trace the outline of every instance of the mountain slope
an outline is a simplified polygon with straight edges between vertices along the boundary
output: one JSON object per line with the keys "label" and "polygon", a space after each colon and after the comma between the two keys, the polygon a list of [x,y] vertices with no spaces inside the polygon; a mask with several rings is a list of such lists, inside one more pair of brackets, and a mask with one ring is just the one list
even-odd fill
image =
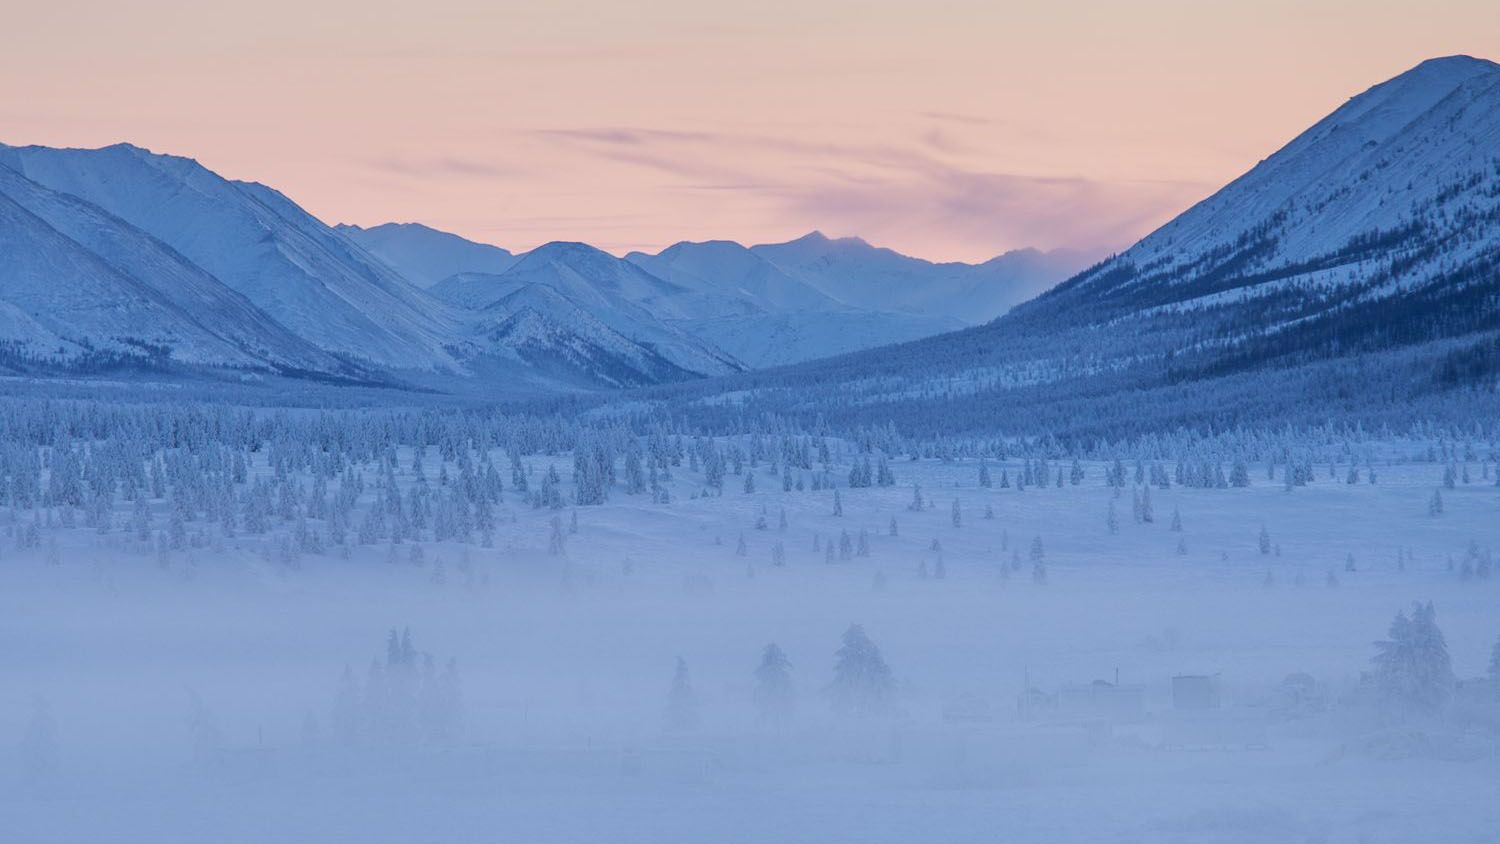
{"label": "mountain slope", "polygon": [[1497,269],[1500,257],[1500,65],[1463,56],[1429,61],[1356,97],[1243,176],[1130,249],[1017,311],[1029,321],[1067,314],[1096,323],[1150,316],[1186,339],[1192,366],[1215,368],[1252,366],[1264,358],[1306,359],[1422,342],[1497,327]]}
{"label": "mountain slope", "polygon": [[679,326],[711,342],[753,369],[789,365],[917,339],[963,328],[963,323],[946,318],[841,308],[829,311],[786,312],[722,317],[680,322]]}
{"label": "mountain slope", "polygon": [[680,369],[699,374],[722,374],[743,368],[740,363],[711,344],[674,327],[669,322],[725,307],[708,296],[675,285],[586,244],[557,242],[545,245],[525,254],[511,268],[500,274],[465,273],[440,281],[429,292],[444,301],[461,308],[481,310],[496,304],[520,289],[535,285],[546,287],[624,337],[648,347]]}
{"label": "mountain slope", "polygon": [[681,242],[655,255],[632,253],[626,259],[683,288],[708,293],[736,304],[720,313],[679,321],[678,325],[709,341],[754,368],[789,364],[922,337],[964,327],[958,319],[856,307],[834,299],[808,283],[795,279],[749,248],[728,240],[697,243]]}
{"label": "mountain slope", "polygon": [[335,226],[336,230],[388,265],[413,284],[425,289],[450,276],[468,272],[494,274],[503,272],[516,262],[517,257],[503,248],[475,242],[416,223],[389,223],[367,228],[343,224]]}
{"label": "mountain slope", "polygon": [[1460,394],[1500,411],[1500,98],[1500,65],[1454,56],[1433,60],[1357,96],[1234,182],[1131,247],[982,327],[828,360],[667,392],[711,420],[719,412],[709,396],[737,395],[736,414],[779,413],[809,417],[836,412],[877,425],[892,418],[931,431],[1009,430],[1077,436],[1117,436],[1180,426],[1221,428],[1255,420],[1382,419]]}
{"label": "mountain slope", "polygon": [[626,387],[649,385],[692,378],[697,374],[679,367],[650,346],[624,336],[546,285],[527,283],[481,310],[475,330],[483,344],[493,353],[518,358],[543,373],[597,386]]}
{"label": "mountain slope", "polygon": [[8,167],[0,166],[0,300],[7,304],[2,334],[14,353],[64,361],[95,353],[165,362],[352,375],[356,370],[290,333],[243,298],[157,240],[83,201],[39,186]]}
{"label": "mountain slope", "polygon": [[124,144],[95,150],[0,146],[0,163],[51,189],[86,200],[159,240],[243,295],[282,326],[325,350],[393,368],[446,368],[458,365],[445,347],[456,326],[447,310],[278,193],[263,186],[226,180],[190,159],[159,155]]}

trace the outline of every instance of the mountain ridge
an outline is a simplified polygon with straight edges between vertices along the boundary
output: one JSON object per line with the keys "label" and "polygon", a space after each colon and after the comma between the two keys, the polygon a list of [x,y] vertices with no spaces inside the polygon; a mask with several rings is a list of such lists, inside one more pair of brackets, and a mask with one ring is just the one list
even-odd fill
{"label": "mountain ridge", "polygon": [[794,366],[660,391],[662,399],[709,425],[720,393],[738,396],[736,413],[810,417],[837,412],[872,425],[892,420],[947,430],[1045,430],[1056,436],[1118,436],[1178,426],[1218,429],[1265,417],[1312,419],[1324,408],[1367,418],[1460,391],[1499,408],[1500,374],[1500,65],[1467,57],[1426,62],[1349,99],[1244,174],[1137,242],[983,326]]}

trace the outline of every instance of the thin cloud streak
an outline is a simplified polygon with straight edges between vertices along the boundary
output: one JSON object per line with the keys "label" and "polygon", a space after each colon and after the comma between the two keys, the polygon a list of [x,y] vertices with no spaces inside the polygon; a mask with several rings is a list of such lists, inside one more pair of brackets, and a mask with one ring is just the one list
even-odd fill
{"label": "thin cloud streak", "polygon": [[[808,141],[748,133],[663,131],[649,128],[620,126],[538,130],[538,134],[574,147],[575,151],[614,163],[646,168],[667,176],[739,194],[751,205],[768,208],[778,219],[803,221],[803,228],[833,229],[889,243],[938,242],[945,251],[962,251],[973,261],[1019,247],[1100,249],[1121,247],[1209,192],[1209,184],[1172,180],[1107,181],[1080,177],[988,172],[959,162],[966,147],[956,143],[930,150],[881,144],[862,145]],[[777,171],[795,173],[795,178],[765,179],[766,162],[745,155],[750,151],[775,153]]]}

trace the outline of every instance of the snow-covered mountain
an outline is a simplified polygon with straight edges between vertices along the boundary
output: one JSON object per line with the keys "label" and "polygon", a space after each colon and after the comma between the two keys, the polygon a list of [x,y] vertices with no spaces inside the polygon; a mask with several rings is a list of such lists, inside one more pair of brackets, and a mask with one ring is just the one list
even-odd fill
{"label": "snow-covered mountain", "polygon": [[930,262],[871,245],[859,238],[831,239],[816,231],[791,242],[753,246],[750,250],[791,277],[837,301],[866,310],[909,313],[948,318],[970,325],[983,323],[1032,298],[1089,265],[1098,258],[1082,252],[1022,250],[1009,252],[980,264]]}
{"label": "snow-covered mountain", "polygon": [[623,335],[547,285],[532,283],[522,285],[481,310],[475,329],[482,343],[499,354],[521,360],[544,375],[614,387],[633,387],[687,379],[700,374],[678,366],[651,345]]}
{"label": "snow-covered mountain", "polygon": [[638,252],[627,254],[626,260],[683,288],[714,292],[741,302],[745,313],[771,313],[837,310],[846,306],[805,283],[789,276],[751,250],[735,242],[734,241],[680,242],[654,255]]}
{"label": "snow-covered mountain", "polygon": [[[4,279],[3,330],[16,355],[79,360],[108,353],[140,359],[421,384],[461,390],[507,384],[610,387],[641,385],[801,362],[956,330],[1061,277],[1056,256],[1014,253],[984,265],[932,264],[852,240],[830,241],[818,235],[752,249],[730,242],[680,243],[655,255],[634,253],[626,261],[582,243],[550,243],[520,256],[417,224],[329,227],[268,186],[224,179],[192,160],[121,144],[95,150],[0,146],[0,164],[11,176],[14,203],[4,236],[19,246]],[[37,279],[65,276],[56,264],[66,252],[80,281],[69,287],[70,305]]]}
{"label": "snow-covered mountain", "polygon": [[804,362],[931,336],[963,328],[960,321],[936,317],[842,308],[828,311],[797,311],[711,318],[679,323],[684,327],[734,356],[753,370]]}
{"label": "snow-covered mountain", "polygon": [[99,362],[97,356],[153,359],[187,364],[358,376],[358,370],[291,333],[244,298],[158,240],[86,202],[35,183],[9,167],[0,164],[0,334],[9,356],[58,364]]}
{"label": "snow-covered mountain", "polygon": [[517,259],[511,252],[500,247],[476,242],[417,223],[389,223],[367,228],[344,224],[336,225],[335,229],[384,262],[413,284],[425,289],[450,276],[464,272],[500,273],[512,266]]}
{"label": "snow-covered mountain", "polygon": [[54,191],[77,197],[149,234],[242,295],[279,324],[323,350],[392,369],[448,369],[460,366],[447,347],[459,326],[449,309],[428,297],[385,266],[272,189],[260,185],[226,180],[191,159],[155,154],[137,147],[122,144],[95,150],[0,146],[0,164]]}
{"label": "snow-covered mountain", "polygon": [[[893,418],[931,427],[973,430],[1023,426],[1093,437],[1188,425],[1222,428],[1259,416],[1325,421],[1339,409],[1376,420],[1382,408],[1408,406],[1457,390],[1493,406],[1500,375],[1500,65],[1466,56],[1431,60],[1352,99],[1239,178],[1135,245],[981,327],[762,374],[751,374],[701,388],[755,397],[740,412],[813,415],[858,410],[872,423]],[[784,268],[810,265],[790,256],[802,248],[823,255],[829,246],[815,239],[799,248],[759,249]]]}
{"label": "snow-covered mountain", "polygon": [[553,242],[526,253],[502,274],[464,273],[452,276],[431,287],[431,294],[454,306],[471,310],[486,309],[525,287],[539,286],[547,288],[632,342],[644,345],[683,371],[700,374],[723,374],[744,368],[740,362],[705,340],[674,326],[673,322],[720,311],[728,306],[713,295],[684,288],[655,276],[634,265],[583,243]]}
{"label": "snow-covered mountain", "polygon": [[965,323],[955,318],[852,305],[828,295],[812,284],[792,276],[753,250],[730,241],[680,242],[655,255],[633,252],[626,259],[686,289],[710,293],[735,304],[724,312],[684,321],[680,324],[755,368],[799,362],[932,335],[964,327]]}
{"label": "snow-covered mountain", "polygon": [[[932,263],[870,246],[856,239],[833,241],[815,233],[797,241],[751,248],[732,241],[680,242],[658,253],[631,252],[622,261],[584,244],[548,244],[531,253],[516,255],[415,224],[393,224],[365,229],[342,225],[339,230],[404,274],[452,304],[471,309],[493,300],[523,281],[548,284],[600,319],[622,299],[646,309],[657,321],[713,344],[721,353],[751,368],[789,364],[933,335],[986,321],[1081,269],[1088,261],[1079,253],[1019,250],[982,264]],[[495,279],[515,268],[523,278]]]}
{"label": "snow-covered mountain", "polygon": [[1179,349],[1211,360],[1214,366],[1251,366],[1264,359],[1320,357],[1386,349],[1500,326],[1500,121],[1500,64],[1461,56],[1430,60],[1355,97],[1241,177],[1128,250],[1015,312],[1020,321],[1035,323],[1067,315],[1076,322],[1117,323],[1123,318],[1148,319]]}

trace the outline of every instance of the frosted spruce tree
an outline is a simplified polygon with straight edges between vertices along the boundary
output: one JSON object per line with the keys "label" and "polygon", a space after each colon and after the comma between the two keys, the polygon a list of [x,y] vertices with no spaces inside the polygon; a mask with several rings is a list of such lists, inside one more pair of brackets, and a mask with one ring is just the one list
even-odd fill
{"label": "frosted spruce tree", "polygon": [[1455,680],[1444,636],[1436,623],[1436,613],[1433,603],[1413,603],[1411,614],[1399,612],[1389,627],[1388,639],[1376,642],[1377,654],[1373,659],[1376,687],[1384,702],[1403,711],[1429,713],[1438,709],[1449,699]]}
{"label": "frosted spruce tree", "polygon": [[889,711],[895,684],[890,670],[878,648],[859,624],[852,624],[842,636],[842,645],[837,651],[833,679],[829,689],[834,710],[842,716],[865,717],[883,714]]}
{"label": "frosted spruce tree", "polygon": [[795,692],[791,675],[791,664],[784,651],[773,642],[765,647],[760,663],[754,673],[755,683],[753,696],[760,722],[773,725],[782,725],[791,721],[795,710]]}

